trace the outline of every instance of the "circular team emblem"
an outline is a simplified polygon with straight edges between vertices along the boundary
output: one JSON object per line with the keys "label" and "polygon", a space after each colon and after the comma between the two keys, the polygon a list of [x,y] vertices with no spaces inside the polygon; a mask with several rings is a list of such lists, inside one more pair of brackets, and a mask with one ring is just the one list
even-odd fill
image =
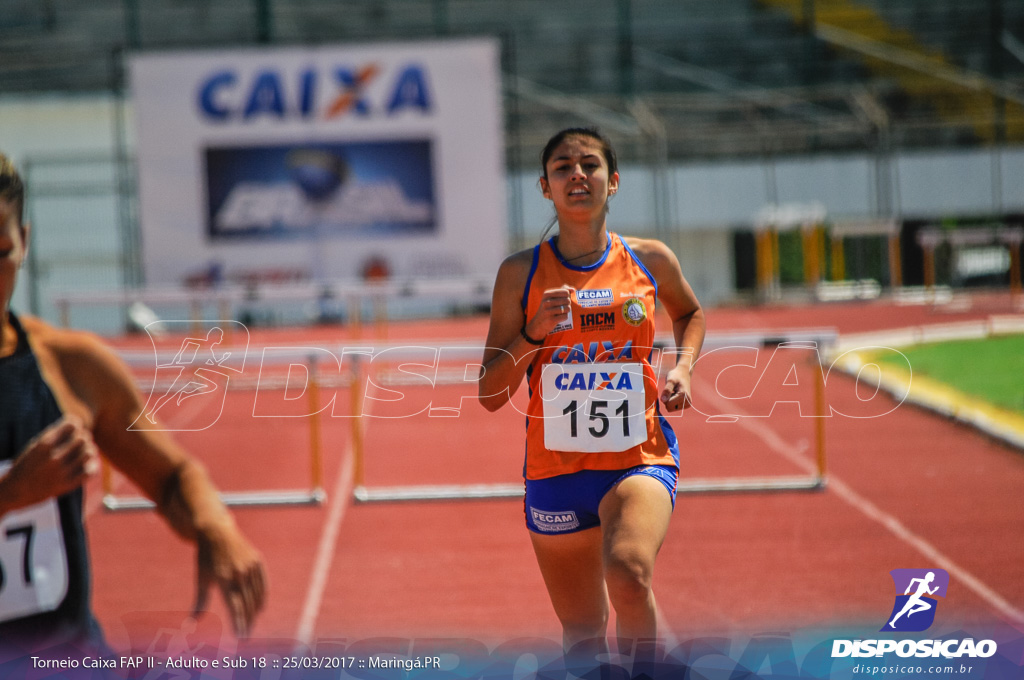
{"label": "circular team emblem", "polygon": [[647,318],[646,308],[643,301],[639,298],[634,297],[626,301],[622,308],[623,316],[626,322],[633,326],[638,326]]}

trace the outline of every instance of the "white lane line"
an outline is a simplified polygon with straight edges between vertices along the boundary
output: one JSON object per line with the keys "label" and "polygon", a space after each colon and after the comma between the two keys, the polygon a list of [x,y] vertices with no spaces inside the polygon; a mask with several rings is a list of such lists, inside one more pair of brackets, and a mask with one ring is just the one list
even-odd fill
{"label": "white lane line", "polygon": [[[940,551],[925,539],[913,532],[895,517],[882,510],[860,494],[833,473],[828,472],[826,491],[834,491],[838,497],[870,519],[880,524],[899,539],[951,574],[1001,615],[1018,624],[1024,623],[1024,611],[1015,607],[984,582]],[[719,406],[728,406],[726,412],[736,413],[741,416],[738,421],[740,425],[763,440],[770,449],[809,471],[814,472],[814,463],[801,454],[807,447],[796,447],[787,443],[760,418],[746,416],[736,406],[717,395],[712,387],[705,392],[702,398],[720,402]]]}
{"label": "white lane line", "polygon": [[304,602],[295,638],[307,646],[311,643],[335,553],[338,535],[346,510],[352,497],[354,468],[351,441],[345,447],[341,469],[329,500],[329,513],[319,542],[309,587]]}
{"label": "white lane line", "polygon": [[941,568],[947,571],[1003,616],[1011,621],[1019,624],[1024,623],[1024,611],[1015,607],[985,583],[941,552],[926,540],[914,533],[894,517],[883,511],[855,491],[840,479],[830,473],[827,489],[835,491],[841,498],[870,518],[881,524],[888,530]]}

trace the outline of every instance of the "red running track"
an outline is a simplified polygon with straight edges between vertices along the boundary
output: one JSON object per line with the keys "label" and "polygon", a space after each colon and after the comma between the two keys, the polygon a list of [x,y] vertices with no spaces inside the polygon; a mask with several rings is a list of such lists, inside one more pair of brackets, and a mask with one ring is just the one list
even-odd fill
{"label": "red running track", "polygon": [[[857,627],[879,630],[892,605],[891,569],[939,567],[951,572],[951,587],[941,609],[941,633],[1001,622],[1022,628],[1024,543],[1024,460],[1019,453],[958,424],[889,399],[888,414],[870,419],[828,418],[829,485],[826,491],[680,496],[654,580],[666,634],[685,639],[703,635]],[[519,637],[561,637],[532,555],[519,500],[354,505],[348,496],[352,483],[350,428],[346,419],[328,419],[324,431],[327,504],[317,507],[237,509],[237,521],[267,558],[270,598],[253,634],[258,638],[287,640],[366,639],[379,636],[471,638],[492,646]],[[147,648],[161,629],[165,640],[182,630],[194,587],[192,555],[151,512],[111,513],[99,509],[96,487],[89,489],[89,531],[95,566],[95,609],[114,646]],[[457,418],[364,419],[368,484],[519,481],[522,463],[523,417],[510,407],[494,415],[469,402]],[[809,419],[776,417],[711,423],[692,410],[674,424],[683,447],[683,476],[802,473],[814,460]],[[250,404],[229,402],[221,419],[204,433],[181,437],[205,461],[218,484],[228,489],[305,484],[306,428],[289,423],[253,424]],[[844,333],[983,318],[1006,307],[987,299],[968,307],[935,309],[875,303],[709,310],[709,331],[833,327]],[[457,322],[392,324],[388,340],[456,337],[483,340],[487,319],[473,318]],[[253,342],[332,342],[344,339],[344,329],[254,332]],[[218,602],[195,634],[224,649],[234,648]],[[830,376],[829,403],[847,413],[858,404],[852,379]],[[695,397],[724,409],[708,377],[697,372]],[[754,414],[764,407],[752,400],[742,405]]]}

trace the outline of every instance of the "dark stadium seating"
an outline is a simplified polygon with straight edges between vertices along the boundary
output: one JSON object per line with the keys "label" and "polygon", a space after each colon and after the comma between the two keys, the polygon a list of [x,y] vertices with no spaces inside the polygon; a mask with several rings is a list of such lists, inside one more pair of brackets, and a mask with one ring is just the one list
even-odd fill
{"label": "dark stadium seating", "polygon": [[[538,145],[532,133],[581,118],[572,101],[554,100],[560,94],[628,116],[640,105],[657,123],[645,127],[646,138],[624,144],[624,156],[647,154],[651,138],[664,143],[670,158],[708,157],[872,148],[882,136],[893,147],[966,146],[1024,139],[1024,64],[1005,43],[1024,39],[1024,0],[769,0],[430,0],[6,0],[0,19],[0,93],[4,96],[45,92],[123,92],[125,54],[137,50],[180,50],[267,45],[287,46],[491,35],[502,40],[510,160]],[[822,24],[840,29],[889,52],[883,59],[819,33]],[[908,56],[937,66],[938,75],[896,63]],[[980,90],[953,81],[965,73],[987,78]],[[993,82],[1007,89],[994,97]]]}

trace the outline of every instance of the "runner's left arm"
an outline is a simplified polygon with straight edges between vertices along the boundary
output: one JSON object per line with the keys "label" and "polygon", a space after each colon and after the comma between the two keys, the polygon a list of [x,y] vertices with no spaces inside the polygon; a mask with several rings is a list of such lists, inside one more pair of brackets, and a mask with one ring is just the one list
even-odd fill
{"label": "runner's left arm", "polygon": [[669,411],[687,408],[691,402],[691,376],[694,364],[699,356],[704,340],[706,328],[704,312],[697,298],[682,272],[678,259],[670,248],[660,241],[649,239],[628,239],[628,243],[657,282],[659,299],[672,321],[673,334],[677,355],[676,363],[667,373],[665,386],[661,395],[661,400]]}
{"label": "runner's left arm", "polygon": [[204,611],[210,586],[216,583],[224,596],[237,635],[246,635],[263,605],[265,596],[265,579],[262,558],[237,527],[234,518],[222,502],[204,467],[175,442],[159,423],[154,424],[142,417],[145,402],[127,368],[108,347],[90,336],[84,336],[62,364],[71,385],[93,414],[93,437],[104,456],[142,490],[178,535],[196,544],[198,561],[195,612]]}

